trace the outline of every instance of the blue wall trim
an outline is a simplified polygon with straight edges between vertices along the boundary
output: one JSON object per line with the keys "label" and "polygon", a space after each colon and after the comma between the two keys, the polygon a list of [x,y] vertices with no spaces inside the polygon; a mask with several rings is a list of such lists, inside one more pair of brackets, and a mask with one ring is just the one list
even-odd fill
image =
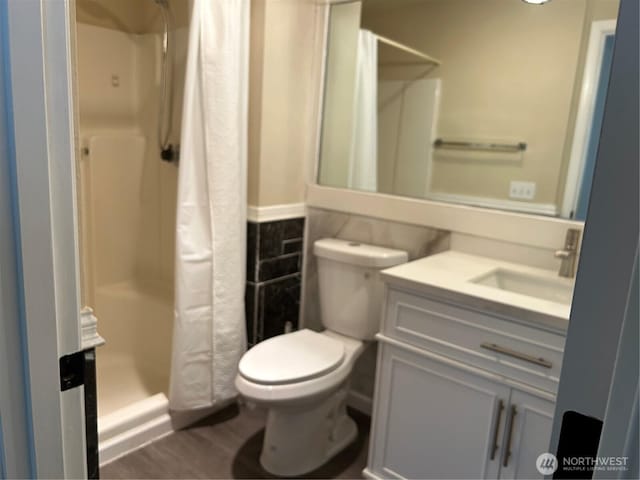
{"label": "blue wall trim", "polygon": [[605,105],[609,82],[613,57],[614,41],[614,35],[608,35],[605,40],[604,47],[603,56],[596,94],[596,102],[592,121],[592,125],[583,176],[581,180],[581,184],[579,198],[576,211],[575,219],[585,221],[586,219],[595,166],[604,114]]}
{"label": "blue wall trim", "polygon": [[11,65],[10,58],[9,37],[8,0],[0,0],[0,45],[2,60],[2,74],[4,78],[4,90],[3,94],[6,100],[4,116],[6,121],[9,174],[11,185],[10,192],[16,264],[19,322],[20,337],[22,357],[22,370],[26,417],[26,421],[31,477],[36,479],[37,475],[34,442],[33,425],[28,352],[24,287],[24,278],[21,261],[22,257],[17,185],[17,173],[14,122],[12,98]]}

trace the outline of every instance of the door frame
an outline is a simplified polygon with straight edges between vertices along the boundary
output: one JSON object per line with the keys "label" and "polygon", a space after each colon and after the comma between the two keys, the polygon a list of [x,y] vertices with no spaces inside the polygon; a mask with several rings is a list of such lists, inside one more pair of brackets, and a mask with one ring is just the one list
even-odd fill
{"label": "door frame", "polygon": [[[82,387],[60,392],[58,360],[60,356],[82,350],[80,311],[79,252],[76,194],[75,133],[73,113],[72,58],[73,0],[52,0],[14,1],[4,0],[7,5],[9,27],[6,34],[9,41],[12,109],[14,113],[15,155],[11,160],[16,170],[20,256],[19,263],[23,273],[25,335],[29,366],[28,381],[32,396],[33,444],[37,477],[86,477],[83,391]],[[587,254],[581,258],[576,301],[581,302],[586,264],[596,260],[599,254],[590,252],[591,239],[600,225],[597,219],[588,218],[583,252]],[[614,207],[597,191],[607,183],[610,188],[616,188],[600,173],[605,171],[598,160],[589,213],[596,208],[603,211]],[[563,392],[572,388],[563,370],[559,400],[564,403]],[[570,327],[568,342],[577,343],[575,332],[583,323],[574,321]],[[622,0],[621,10],[631,7],[636,0]],[[637,3],[634,11],[627,16],[637,24]],[[618,40],[612,68],[618,67]],[[605,126],[609,110],[614,107],[609,104],[605,112]],[[598,156],[600,161],[604,150],[602,144]],[[557,411],[554,429],[559,428]],[[635,160],[637,169],[637,141]]]}
{"label": "door frame", "polygon": [[610,400],[610,389],[615,372],[616,360],[624,344],[620,340],[629,301],[634,298],[633,285],[639,238],[638,185],[640,149],[638,143],[638,132],[640,128],[638,105],[639,100],[638,85],[639,5],[637,0],[621,0],[611,71],[587,217],[578,268],[557,398],[550,452],[557,452],[564,412],[572,411],[604,421],[604,431],[608,429],[606,414]]}
{"label": "door frame", "polygon": [[591,136],[599,81],[601,74],[605,43],[608,36],[615,35],[617,20],[600,20],[592,22],[590,31],[578,108],[576,118],[562,204],[560,213],[563,218],[570,218],[571,212],[575,210],[579,198],[581,182],[584,172],[589,143]]}
{"label": "door frame", "polygon": [[73,0],[5,1],[8,21],[6,37],[8,41],[9,58],[6,66],[10,73],[9,103],[13,114],[14,153],[10,161],[14,167],[17,208],[17,240],[19,255],[18,262],[24,294],[24,337],[29,368],[27,380],[31,394],[32,444],[34,459],[34,476],[50,478],[83,478],[87,476],[83,386],[61,392],[59,364],[60,357],[82,350],[80,310],[79,250],[76,196],[75,132],[73,118],[72,62],[73,52],[71,38],[74,7]]}

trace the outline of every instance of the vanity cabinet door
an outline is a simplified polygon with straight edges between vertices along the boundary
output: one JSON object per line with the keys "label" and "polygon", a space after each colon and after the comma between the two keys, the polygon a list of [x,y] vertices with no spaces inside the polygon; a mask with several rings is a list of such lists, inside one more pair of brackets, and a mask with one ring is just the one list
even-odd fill
{"label": "vanity cabinet door", "polygon": [[511,401],[506,414],[506,422],[505,439],[500,461],[501,466],[500,479],[541,479],[545,477],[538,472],[536,466],[536,461],[539,455],[549,451],[549,446],[555,405],[552,401],[512,388]]}
{"label": "vanity cabinet door", "polygon": [[375,478],[442,479],[448,478],[463,479],[497,478],[499,474],[500,454],[504,434],[505,416],[510,394],[509,388],[457,366],[454,362],[441,362],[437,358],[420,354],[381,342],[380,346],[370,461],[366,474]]}

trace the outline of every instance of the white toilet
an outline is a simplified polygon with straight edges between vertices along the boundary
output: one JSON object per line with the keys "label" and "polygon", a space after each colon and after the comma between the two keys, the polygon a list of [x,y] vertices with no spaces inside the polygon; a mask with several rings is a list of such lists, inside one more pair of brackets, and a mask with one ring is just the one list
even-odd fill
{"label": "white toilet", "polygon": [[354,363],[364,348],[363,341],[372,340],[378,331],[381,316],[382,286],[378,271],[408,261],[407,252],[335,239],[323,239],[315,242],[314,251],[318,264],[320,304],[322,323],[327,329],[320,333],[306,329],[274,337],[258,344],[245,353],[239,364],[239,371],[235,383],[238,390],[248,401],[265,406],[269,410],[260,462],[267,471],[279,476],[297,476],[316,469],[354,440],[357,435],[357,427],[345,410],[349,376]]}

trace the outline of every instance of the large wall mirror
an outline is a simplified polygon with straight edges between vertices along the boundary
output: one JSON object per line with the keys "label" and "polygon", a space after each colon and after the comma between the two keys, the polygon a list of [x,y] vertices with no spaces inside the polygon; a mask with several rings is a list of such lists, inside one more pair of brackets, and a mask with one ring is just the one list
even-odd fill
{"label": "large wall mirror", "polygon": [[322,185],[583,220],[586,213],[611,64],[619,0],[366,0],[336,3],[330,6],[318,184]]}

